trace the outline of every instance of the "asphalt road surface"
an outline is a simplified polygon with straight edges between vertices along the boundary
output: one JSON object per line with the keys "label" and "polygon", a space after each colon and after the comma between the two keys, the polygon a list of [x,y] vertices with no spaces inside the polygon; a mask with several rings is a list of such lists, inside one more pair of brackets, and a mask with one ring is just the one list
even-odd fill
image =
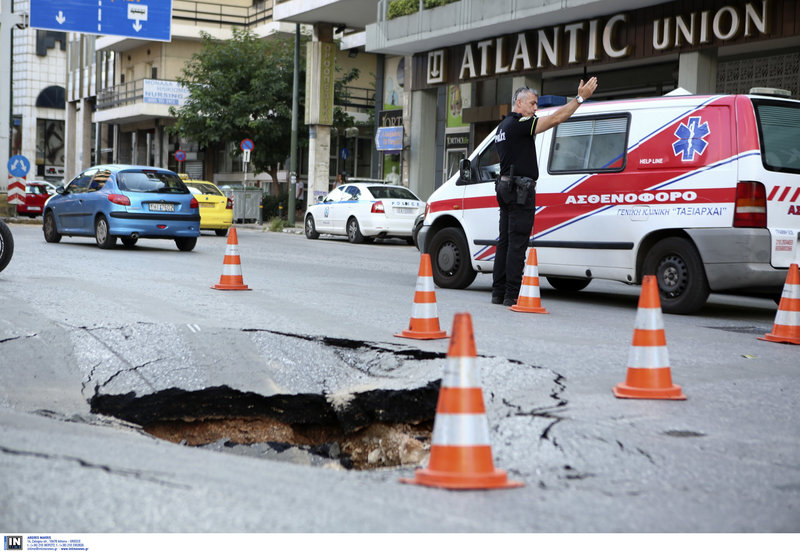
{"label": "asphalt road surface", "polygon": [[[166,416],[172,406],[176,417],[222,416],[227,407],[239,417],[249,409],[277,412],[283,406],[294,416],[345,416],[340,423],[415,410],[402,400],[429,396],[444,373],[448,340],[418,341],[393,336],[409,324],[420,253],[400,241],[356,246],[340,239],[306,240],[302,235],[238,228],[239,251],[245,291],[217,291],[227,239],[204,234],[193,252],[179,252],[173,242],[141,240],[135,249],[100,250],[91,239],[65,237],[60,244],[45,244],[39,226],[14,224],[15,254],[0,278],[0,521],[3,531],[71,533],[122,532],[400,532],[558,533],[563,532],[799,532],[800,521],[800,347],[757,340],[771,330],[777,306],[770,300],[713,295],[705,308],[693,316],[663,315],[672,379],[684,389],[686,401],[624,400],[614,397],[611,387],[625,380],[639,287],[596,281],[575,296],[562,295],[542,283],[542,302],[551,314],[520,314],[490,303],[490,278],[480,275],[468,290],[436,290],[439,321],[449,332],[455,313],[471,314],[495,465],[525,486],[508,490],[452,491],[398,483],[400,477],[413,477],[418,464],[349,471],[333,463],[289,461],[172,443],[145,433],[140,422]],[[97,411],[103,403],[131,419]],[[416,407],[434,416],[429,402]]]}

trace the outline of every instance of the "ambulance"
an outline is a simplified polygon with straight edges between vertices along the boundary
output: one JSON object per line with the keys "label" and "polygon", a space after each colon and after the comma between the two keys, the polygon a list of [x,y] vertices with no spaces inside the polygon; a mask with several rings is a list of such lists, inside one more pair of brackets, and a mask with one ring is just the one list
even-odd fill
{"label": "ambulance", "polygon": [[[640,285],[643,275],[656,274],[664,312],[687,314],[701,309],[711,292],[780,297],[789,267],[800,255],[800,101],[789,100],[785,91],[753,88],[748,95],[669,95],[655,98],[586,103],[567,121],[535,137],[540,174],[536,190],[536,214],[530,245],[536,248],[539,272],[554,289],[566,292],[578,292],[596,278]],[[430,195],[418,240],[420,250],[431,255],[434,282],[442,288],[467,288],[478,274],[492,271],[498,235],[499,210],[493,188],[500,164],[493,131],[460,166],[460,170]],[[553,109],[543,109],[537,115],[548,115]]]}

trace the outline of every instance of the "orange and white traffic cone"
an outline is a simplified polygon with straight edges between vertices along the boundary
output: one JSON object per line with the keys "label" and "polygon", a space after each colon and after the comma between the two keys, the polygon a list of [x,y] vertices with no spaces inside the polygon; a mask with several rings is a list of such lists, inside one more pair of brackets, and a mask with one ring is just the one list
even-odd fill
{"label": "orange and white traffic cone", "polygon": [[452,334],[447,356],[447,364],[440,388],[433,431],[429,464],[427,468],[415,470],[415,479],[401,479],[400,482],[452,489],[489,489],[519,487],[524,483],[509,480],[506,471],[494,468],[489,435],[489,429],[480,382],[480,375],[476,365],[476,350],[471,319],[469,313],[457,313],[454,318]]}
{"label": "orange and white traffic cone", "polygon": [[229,230],[227,244],[223,264],[223,271],[218,284],[211,286],[212,289],[225,290],[249,290],[248,286],[244,285],[243,281],[240,258],[238,250],[238,240],[236,228],[231,226]]}
{"label": "orange and white traffic cone", "polygon": [[646,275],[643,279],[631,349],[630,349],[626,382],[619,384],[612,389],[617,398],[685,400],[681,387],[672,383],[658,288],[656,277],[652,275]]}
{"label": "orange and white traffic cone", "polygon": [[757,339],[781,343],[800,344],[800,272],[796,263],[792,263],[790,267],[782,293],[775,319],[772,332]]}
{"label": "orange and white traffic cone", "polygon": [[448,337],[446,331],[440,329],[432,271],[432,267],[429,254],[422,254],[409,327],[394,335],[398,337],[417,339],[440,339]]}
{"label": "orange and white traffic cone", "polygon": [[516,312],[539,313],[548,314],[548,311],[542,307],[540,295],[538,267],[537,256],[535,248],[529,248],[520,291],[516,304],[508,308]]}

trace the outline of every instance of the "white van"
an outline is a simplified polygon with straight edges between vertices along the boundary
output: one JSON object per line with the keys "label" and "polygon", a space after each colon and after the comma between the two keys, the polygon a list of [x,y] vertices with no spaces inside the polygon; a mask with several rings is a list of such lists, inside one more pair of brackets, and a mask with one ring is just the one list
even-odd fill
{"label": "white van", "polygon": [[[779,297],[791,263],[798,261],[800,225],[800,102],[761,93],[757,95],[672,96],[645,99],[586,103],[566,122],[535,137],[540,172],[536,196],[536,213],[531,245],[537,248],[538,270],[556,290],[579,291],[596,278],[639,284],[644,274],[657,274],[664,313],[692,313],[703,306],[710,292],[741,293]],[[470,285],[478,272],[491,273],[497,240],[499,211],[493,185],[500,166],[492,132],[462,164],[462,170],[430,195],[418,239],[420,250],[431,254],[434,282],[444,288],[464,288]]]}

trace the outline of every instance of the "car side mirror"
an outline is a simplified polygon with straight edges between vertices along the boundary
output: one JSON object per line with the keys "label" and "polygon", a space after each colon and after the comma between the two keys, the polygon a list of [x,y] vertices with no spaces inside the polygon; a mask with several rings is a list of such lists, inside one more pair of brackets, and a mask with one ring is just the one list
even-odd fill
{"label": "car side mirror", "polygon": [[471,163],[469,159],[465,158],[460,160],[459,165],[459,180],[463,183],[468,183],[472,181],[472,174]]}
{"label": "car side mirror", "polygon": [[67,193],[65,187],[63,186],[58,186],[55,191],[57,194],[61,194],[62,195]]}

